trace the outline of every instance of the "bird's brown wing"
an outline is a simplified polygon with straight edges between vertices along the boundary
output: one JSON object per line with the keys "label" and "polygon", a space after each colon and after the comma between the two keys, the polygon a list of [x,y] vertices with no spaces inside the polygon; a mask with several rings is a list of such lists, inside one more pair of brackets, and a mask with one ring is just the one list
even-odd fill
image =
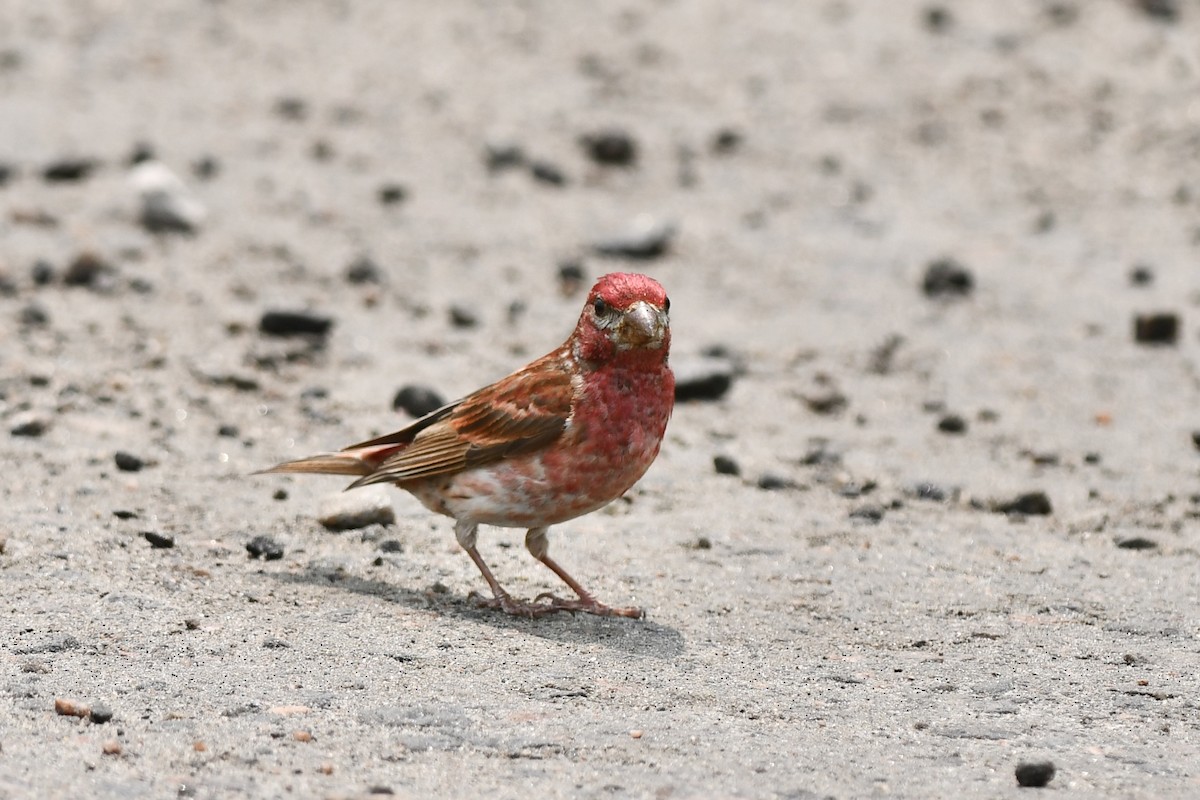
{"label": "bird's brown wing", "polygon": [[399,444],[401,448],[383,460],[374,471],[355,482],[351,488],[376,483],[408,481],[456,472],[494,462],[503,458],[533,451],[551,443],[561,435],[571,414],[573,391],[571,376],[557,354],[551,354],[516,373],[424,417],[401,431],[352,446],[345,451]]}

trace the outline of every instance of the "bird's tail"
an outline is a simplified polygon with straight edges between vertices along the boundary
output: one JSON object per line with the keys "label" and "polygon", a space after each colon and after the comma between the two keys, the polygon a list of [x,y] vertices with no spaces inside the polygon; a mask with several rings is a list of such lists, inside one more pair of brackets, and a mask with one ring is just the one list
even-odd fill
{"label": "bird's tail", "polygon": [[359,476],[371,475],[389,455],[403,449],[404,445],[377,445],[366,447],[358,447],[340,452],[322,453],[299,459],[284,462],[253,474],[282,473],[308,473]]}

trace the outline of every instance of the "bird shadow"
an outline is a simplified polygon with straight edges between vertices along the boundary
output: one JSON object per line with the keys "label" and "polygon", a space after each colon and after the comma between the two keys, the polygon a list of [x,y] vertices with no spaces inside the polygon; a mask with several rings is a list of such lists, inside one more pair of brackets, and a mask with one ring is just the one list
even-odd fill
{"label": "bird shadow", "polygon": [[535,619],[512,616],[492,609],[480,608],[469,597],[457,596],[433,589],[417,590],[341,572],[311,568],[299,573],[266,573],[280,582],[333,588],[371,597],[415,609],[430,611],[444,616],[503,629],[515,630],[547,640],[562,643],[595,643],[630,654],[665,660],[675,659],[686,651],[686,639],[677,629],[660,623],[565,612]]}

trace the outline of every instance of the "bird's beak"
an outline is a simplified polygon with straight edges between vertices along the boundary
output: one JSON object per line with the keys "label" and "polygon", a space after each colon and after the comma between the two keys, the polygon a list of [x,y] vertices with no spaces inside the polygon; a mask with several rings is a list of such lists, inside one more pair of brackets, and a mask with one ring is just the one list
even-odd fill
{"label": "bird's beak", "polygon": [[626,348],[658,347],[662,345],[666,324],[666,313],[644,301],[637,301],[622,315],[617,332],[617,341]]}

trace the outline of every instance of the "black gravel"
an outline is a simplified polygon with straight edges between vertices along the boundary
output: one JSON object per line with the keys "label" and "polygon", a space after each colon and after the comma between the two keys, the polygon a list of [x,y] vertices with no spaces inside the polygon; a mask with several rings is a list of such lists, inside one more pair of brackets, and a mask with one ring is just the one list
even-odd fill
{"label": "black gravel", "polygon": [[333,318],[312,312],[304,311],[266,311],[260,319],[259,330],[263,333],[275,336],[311,335],[320,336],[326,336],[333,326]]}
{"label": "black gravel", "polygon": [[392,402],[392,410],[402,410],[414,417],[421,417],[445,405],[445,400],[437,391],[427,386],[416,384],[411,384],[401,387],[396,393]]}

